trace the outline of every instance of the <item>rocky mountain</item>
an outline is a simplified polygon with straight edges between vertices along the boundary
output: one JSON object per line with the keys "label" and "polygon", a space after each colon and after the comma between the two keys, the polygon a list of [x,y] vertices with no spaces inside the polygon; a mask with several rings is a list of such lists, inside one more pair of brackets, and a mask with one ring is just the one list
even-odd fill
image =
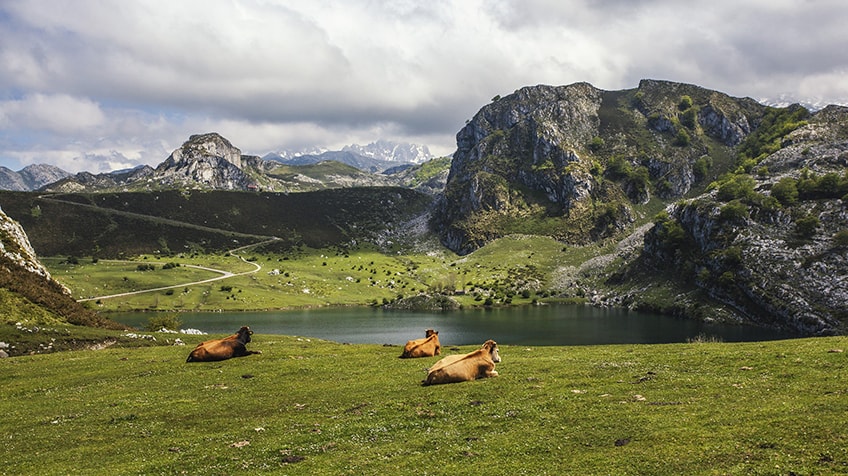
{"label": "rocky mountain", "polygon": [[644,79],[636,90],[604,91],[585,83],[562,86],[527,86],[482,108],[457,135],[457,146],[443,200],[433,221],[447,247],[465,254],[500,236],[535,228],[565,242],[580,244],[616,235],[637,219],[638,209],[655,197],[664,201],[682,197],[733,166],[734,148],[758,125],[768,108],[749,98],[739,99],[692,85]]}
{"label": "rocky mountain", "polygon": [[[99,174],[84,172],[69,176],[41,188],[42,191],[73,193],[86,192],[147,191],[177,189],[301,192],[335,188],[383,186],[407,186],[407,181],[415,182],[410,188],[420,185],[425,192],[434,193],[441,190],[439,181],[424,183],[418,171],[413,178],[401,173],[404,169],[386,170],[388,163],[398,167],[398,162],[387,162],[348,151],[326,152],[317,161],[311,156],[299,156],[285,161],[269,160],[243,154],[225,138],[216,133],[194,135],[155,168],[144,166],[133,169]],[[395,155],[399,157],[421,157],[410,152],[418,146],[395,145]],[[425,164],[402,163],[402,167],[418,170]],[[376,142],[388,149],[390,143]],[[382,173],[370,172],[366,169],[383,171]]]}
{"label": "rocky mountain", "polygon": [[54,280],[45,267],[39,262],[26,234],[20,224],[0,210],[0,306],[6,310],[2,318],[10,324],[35,318],[40,322],[48,321],[92,325],[108,325],[108,321],[100,318],[77,302],[72,298],[69,290]]}
{"label": "rocky mountain", "polygon": [[162,186],[180,188],[197,186],[219,190],[246,190],[257,186],[255,180],[249,175],[248,166],[253,166],[258,159],[254,157],[243,157],[240,150],[232,145],[229,141],[216,133],[193,135],[154,170],[150,180]]}
{"label": "rocky mountain", "polygon": [[93,174],[88,172],[82,172],[67,177],[41,187],[43,191],[61,192],[72,193],[77,192],[118,190],[129,187],[141,182],[145,182],[152,177],[154,169],[145,165],[133,169],[113,172],[109,173]]}
{"label": "rocky mountain", "polygon": [[71,174],[55,166],[44,164],[33,164],[25,167],[19,171],[15,172],[5,167],[0,167],[0,190],[25,191],[29,191],[38,189],[45,185],[55,182],[71,175]]}
{"label": "rocky mountain", "polygon": [[341,151],[320,151],[298,152],[284,151],[264,156],[263,159],[267,161],[274,161],[290,165],[303,165],[314,164],[329,160],[340,162],[370,173],[383,173],[391,168],[406,164],[419,164],[434,158],[426,146],[406,143],[397,143],[392,141],[380,140],[364,146],[358,145],[351,145],[343,147]]}
{"label": "rocky mountain", "polygon": [[[283,164],[292,165],[311,165],[327,161],[336,161],[353,167],[362,171],[373,173],[380,173],[393,166],[398,165],[396,163],[365,156],[349,151],[329,151],[316,155],[312,155],[308,154],[295,156],[287,159],[273,159]],[[265,156],[266,160],[270,156]]]}
{"label": "rocky mountain", "polygon": [[419,164],[432,159],[433,157],[426,145],[421,145],[406,143],[400,143],[384,140],[379,140],[365,146],[357,145],[356,144],[343,147],[342,151],[346,151],[355,153],[361,156],[369,157],[387,162]]}
{"label": "rocky mountain", "polygon": [[780,149],[763,155],[751,174],[740,174],[724,177],[707,193],[672,205],[646,236],[643,258],[659,270],[673,270],[681,279],[707,291],[710,296],[731,306],[746,319],[767,325],[790,328],[806,334],[826,334],[845,331],[848,326],[848,175],[848,107],[830,106],[810,117],[780,140]]}
{"label": "rocky mountain", "polygon": [[[576,247],[602,242],[619,244],[613,253],[586,262],[565,288],[596,303],[658,310],[706,320],[735,320],[791,329],[805,335],[846,332],[848,319],[848,109],[833,105],[814,113],[798,105],[777,108],[692,85],[644,79],[635,90],[604,91],[587,84],[526,87],[483,107],[457,135],[457,148],[444,192],[431,222],[446,246],[463,255],[508,234],[544,234]],[[656,294],[674,296],[666,301],[657,308]]]}

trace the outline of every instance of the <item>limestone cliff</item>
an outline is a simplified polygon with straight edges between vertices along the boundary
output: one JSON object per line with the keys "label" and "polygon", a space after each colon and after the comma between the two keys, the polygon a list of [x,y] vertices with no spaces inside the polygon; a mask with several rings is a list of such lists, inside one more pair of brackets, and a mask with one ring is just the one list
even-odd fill
{"label": "limestone cliff", "polygon": [[767,108],[749,99],[739,99],[692,85],[644,79],[636,90],[604,91],[583,82],[564,86],[528,86],[486,105],[457,133],[457,148],[443,197],[433,222],[447,247],[465,254],[499,236],[533,229],[570,243],[583,243],[616,235],[635,220],[634,205],[645,204],[654,196],[670,201],[690,193],[696,185],[728,169],[733,149],[757,126]]}
{"label": "limestone cliff", "polygon": [[0,209],[0,255],[9,267],[13,267],[22,272],[32,273],[40,276],[48,280],[53,280],[46,268],[39,262],[26,234],[22,227],[15,221],[9,217]]}
{"label": "limestone cliff", "polygon": [[117,327],[115,323],[99,317],[75,301],[71,296],[69,290],[53,279],[45,267],[39,262],[26,234],[20,225],[0,210],[0,318],[0,323],[13,323],[46,316],[53,322],[63,322],[75,324]]}
{"label": "limestone cliff", "polygon": [[848,323],[848,108],[831,106],[810,117],[809,121],[782,139],[779,150],[764,157],[752,175],[741,174],[719,181],[707,194],[670,206],[668,212],[646,236],[644,258],[658,269],[671,269],[680,279],[694,283],[714,298],[734,308],[744,319],[772,326],[788,328],[806,334],[827,334],[845,331]]}
{"label": "limestone cliff", "polygon": [[161,164],[155,170],[151,179],[160,185],[197,187],[221,190],[246,190],[254,184],[253,179],[248,176],[242,168],[243,164],[241,151],[217,133],[210,133],[198,135],[192,135],[181,147],[177,149]]}

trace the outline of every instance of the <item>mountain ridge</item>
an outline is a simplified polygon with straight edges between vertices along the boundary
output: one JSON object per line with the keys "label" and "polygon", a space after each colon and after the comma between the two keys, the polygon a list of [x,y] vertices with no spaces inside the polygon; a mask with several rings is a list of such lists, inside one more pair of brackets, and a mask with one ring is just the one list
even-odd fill
{"label": "mountain ridge", "polygon": [[[17,172],[0,166],[0,190],[23,191],[90,192],[142,189],[192,188],[232,190],[257,190],[304,191],[335,187],[403,185],[403,181],[393,180],[392,176],[399,171],[398,167],[415,167],[433,159],[427,146],[382,140],[363,146],[355,144],[349,145],[338,151],[314,150],[307,153],[271,153],[261,157],[245,155],[227,139],[216,133],[194,134],[162,162],[156,166],[141,165],[134,168],[94,174],[87,171],[72,174],[52,165],[41,164],[31,165]],[[328,167],[314,167],[325,161],[335,161],[352,167],[353,169],[336,168],[335,173],[325,176],[313,172]],[[279,170],[279,164],[290,166],[305,166],[299,170]],[[273,175],[288,177],[282,180]]]}

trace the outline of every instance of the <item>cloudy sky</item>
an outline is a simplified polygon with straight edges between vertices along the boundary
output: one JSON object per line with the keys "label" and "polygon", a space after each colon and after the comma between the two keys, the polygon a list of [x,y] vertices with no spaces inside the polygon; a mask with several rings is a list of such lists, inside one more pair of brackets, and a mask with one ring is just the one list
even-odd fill
{"label": "cloudy sky", "polygon": [[1,0],[0,5],[0,165],[16,170],[33,163],[51,163],[71,172],[104,172],[143,164],[158,165],[192,134],[217,131],[248,155],[318,147],[334,149],[384,139],[425,144],[437,156],[454,152],[456,131],[495,95],[506,95],[523,86],[539,84],[562,85],[585,81],[605,90],[634,88],[642,77],[692,83],[740,97],[773,98],[784,95],[798,101],[848,102],[848,4],[842,0],[715,0],[694,3],[672,0],[145,0]]}

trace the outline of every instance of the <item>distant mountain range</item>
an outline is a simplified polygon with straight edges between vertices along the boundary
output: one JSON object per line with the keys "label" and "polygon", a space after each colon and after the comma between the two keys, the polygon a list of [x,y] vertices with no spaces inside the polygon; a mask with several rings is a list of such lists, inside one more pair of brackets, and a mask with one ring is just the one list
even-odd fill
{"label": "distant mountain range", "polygon": [[405,143],[398,143],[381,140],[364,146],[358,145],[345,146],[340,151],[317,150],[298,152],[282,151],[265,155],[262,159],[268,161],[274,161],[290,165],[307,165],[314,164],[329,160],[340,162],[371,173],[381,173],[401,165],[407,165],[420,164],[433,158],[427,146]]}
{"label": "distant mountain range", "polygon": [[[133,191],[174,188],[193,188],[223,190],[262,190],[291,192],[353,186],[402,185],[403,178],[394,175],[429,161],[433,158],[426,146],[381,140],[364,146],[351,144],[338,151],[281,152],[268,154],[262,158],[244,155],[226,139],[215,133],[194,135],[162,163],[155,168],[146,165],[135,168],[97,174],[86,172],[72,174],[54,166],[42,164],[29,166],[17,172],[0,166],[0,190],[21,191],[41,190],[66,192]],[[446,164],[443,179],[447,178]]]}
{"label": "distant mountain range", "polygon": [[21,170],[16,172],[4,167],[0,166],[0,190],[21,191],[29,191],[38,189],[44,186],[70,176],[73,175],[53,165],[41,164],[34,164],[26,167]]}

